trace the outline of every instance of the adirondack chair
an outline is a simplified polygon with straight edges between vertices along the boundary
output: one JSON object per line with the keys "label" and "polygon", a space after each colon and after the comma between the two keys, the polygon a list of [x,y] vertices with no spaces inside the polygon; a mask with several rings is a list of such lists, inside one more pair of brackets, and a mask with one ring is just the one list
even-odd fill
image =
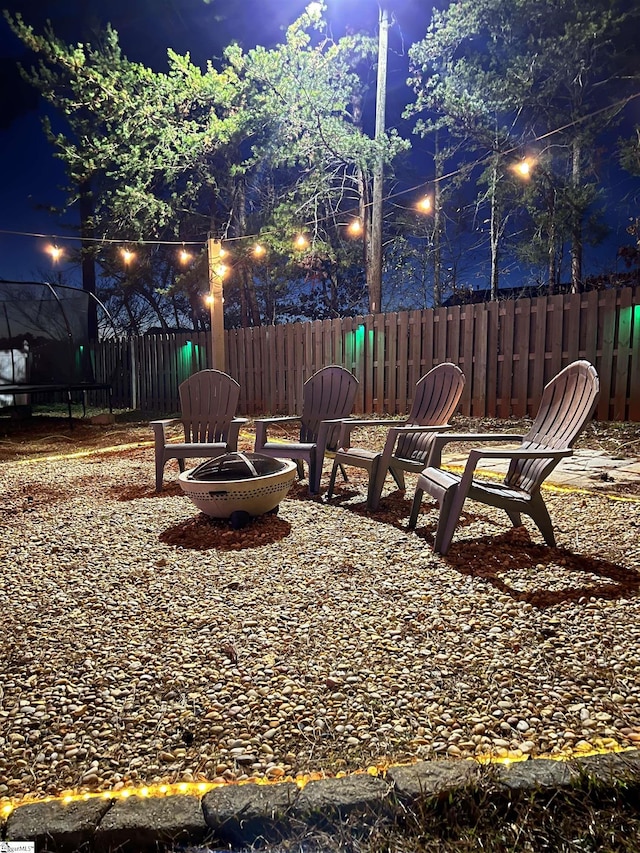
{"label": "adirondack chair", "polygon": [[[531,516],[549,547],[556,547],[552,522],[540,491],[541,485],[561,460],[572,454],[572,446],[594,412],[599,392],[599,381],[595,368],[586,361],[576,361],[563,369],[545,386],[538,412],[530,430],[523,436],[504,434],[455,435],[450,433],[436,438],[430,464],[419,476],[409,522],[409,529],[415,528],[424,491],[439,501],[440,511],[434,546],[435,551],[444,555],[448,552],[466,498],[504,509],[514,526],[520,526],[522,513]],[[450,441],[485,441],[520,442],[518,449],[471,449],[463,474],[459,475],[440,468],[442,448]],[[502,484],[476,480],[474,474],[479,461],[484,458],[510,460],[508,471]]]}
{"label": "adirondack chair", "polygon": [[[369,476],[368,484],[367,507],[370,511],[377,511],[387,473],[391,473],[400,490],[405,490],[404,472],[420,473],[428,463],[431,447],[437,432],[449,428],[448,421],[456,409],[466,381],[461,370],[453,363],[441,363],[425,374],[416,384],[411,411],[405,421],[394,419],[369,419],[345,421],[342,426],[327,493],[327,500],[332,497],[338,467],[351,466],[367,469]],[[380,426],[388,428],[384,448],[381,453],[364,448],[350,446],[351,434],[354,428]]]}
{"label": "adirondack chair", "polygon": [[[278,458],[295,459],[300,480],[305,476],[303,462],[307,463],[309,471],[309,494],[318,494],[325,454],[336,449],[341,423],[352,411],[358,384],[357,378],[342,366],[331,365],[319,370],[304,383],[303,392],[302,415],[255,419],[256,435],[254,452]],[[301,424],[298,442],[268,441],[268,427],[292,423],[297,421]]]}
{"label": "adirondack chair", "polygon": [[[153,427],[155,442],[156,492],[162,489],[164,468],[167,461],[173,458],[177,459],[180,471],[184,471],[184,459],[189,458],[214,458],[224,453],[236,451],[240,427],[248,420],[234,417],[239,397],[240,387],[236,380],[224,372],[208,369],[196,373],[180,384],[179,389],[182,417],[152,421],[149,426]],[[166,427],[181,422],[184,429],[184,442],[176,443],[168,440]]]}

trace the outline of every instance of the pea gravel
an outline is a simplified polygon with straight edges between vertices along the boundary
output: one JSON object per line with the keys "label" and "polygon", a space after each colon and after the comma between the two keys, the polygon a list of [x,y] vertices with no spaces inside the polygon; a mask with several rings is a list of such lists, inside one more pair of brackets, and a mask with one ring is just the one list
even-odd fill
{"label": "pea gravel", "polygon": [[71,789],[91,792],[145,783],[281,777],[314,771],[334,772],[417,758],[543,755],[640,743],[640,504],[599,495],[546,491],[560,547],[547,549],[532,526],[511,531],[506,515],[470,502],[447,559],[434,555],[430,547],[438,513],[427,499],[415,533],[406,532],[413,482],[404,497],[387,485],[382,511],[370,516],[364,510],[366,488],[357,471],[332,505],[307,497],[306,484],[295,485],[276,516],[262,516],[241,532],[201,515],[176,486],[176,470],[168,466],[166,491],[154,495],[152,449],[148,447],[82,458],[0,463],[2,527],[0,586],[2,622],[0,673],[0,798],[52,795]]}

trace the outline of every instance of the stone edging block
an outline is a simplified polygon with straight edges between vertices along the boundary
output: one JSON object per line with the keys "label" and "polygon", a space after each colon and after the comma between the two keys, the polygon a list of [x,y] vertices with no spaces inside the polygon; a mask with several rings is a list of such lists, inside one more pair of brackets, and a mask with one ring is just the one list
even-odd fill
{"label": "stone edging block", "polygon": [[84,846],[88,848],[92,841],[97,827],[111,807],[112,799],[95,798],[84,801],[77,801],[66,804],[59,800],[47,802],[25,804],[12,812],[6,823],[6,831],[2,836],[5,840],[26,841],[34,841],[38,852],[48,849],[79,850]]}
{"label": "stone edging block", "polygon": [[156,850],[160,844],[187,842],[200,844],[210,833],[204,818],[200,797],[180,794],[157,798],[144,798],[135,796],[114,802],[113,806],[101,820],[95,832],[95,850],[100,853],[116,849],[122,851],[130,850],[136,853],[147,850]]}

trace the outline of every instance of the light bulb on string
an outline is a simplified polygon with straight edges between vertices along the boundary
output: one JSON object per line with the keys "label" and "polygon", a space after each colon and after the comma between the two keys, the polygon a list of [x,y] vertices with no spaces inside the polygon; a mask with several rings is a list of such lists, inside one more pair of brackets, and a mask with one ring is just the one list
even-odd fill
{"label": "light bulb on string", "polygon": [[192,259],[192,254],[183,246],[179,253],[179,259],[182,264],[188,264]]}
{"label": "light bulb on string", "polygon": [[129,265],[135,257],[135,253],[127,248],[121,248],[121,254],[125,265]]}
{"label": "light bulb on string", "polygon": [[51,256],[53,262],[55,263],[59,261],[62,256],[62,249],[55,244],[51,244],[47,249],[48,252]]}
{"label": "light bulb on string", "polygon": [[254,257],[260,257],[264,255],[266,251],[264,247],[260,243],[256,243],[253,248],[253,253]]}
{"label": "light bulb on string", "polygon": [[432,208],[432,202],[430,196],[424,195],[418,202],[416,206],[419,211],[425,213],[431,212]]}
{"label": "light bulb on string", "polygon": [[361,235],[363,230],[362,221],[358,218],[351,221],[347,229],[350,235],[356,237]]}
{"label": "light bulb on string", "polygon": [[530,158],[524,158],[511,166],[517,176],[523,179],[527,179],[531,177],[532,169],[536,162]]}
{"label": "light bulb on string", "polygon": [[294,244],[296,249],[301,250],[307,248],[309,244],[307,239],[304,234],[298,234],[295,239]]}

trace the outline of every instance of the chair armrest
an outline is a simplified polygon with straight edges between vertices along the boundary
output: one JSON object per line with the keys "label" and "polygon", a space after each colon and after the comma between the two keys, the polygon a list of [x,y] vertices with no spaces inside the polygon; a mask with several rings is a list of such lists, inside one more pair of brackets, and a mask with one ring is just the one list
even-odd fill
{"label": "chair armrest", "polygon": [[227,443],[227,447],[230,452],[236,452],[239,438],[240,427],[247,423],[249,419],[243,418],[233,418],[230,423],[228,432]]}
{"label": "chair armrest", "polygon": [[381,464],[387,469],[390,464],[391,460],[394,455],[399,438],[404,436],[429,433],[434,433],[438,434],[443,430],[448,430],[452,428],[449,424],[433,425],[415,425],[407,424],[407,425],[392,427],[388,432],[381,458]]}
{"label": "chair armrest", "polygon": [[559,461],[565,457],[574,455],[570,447],[562,450],[552,450],[548,449],[542,450],[512,450],[506,449],[490,450],[482,448],[477,448],[470,451],[460,482],[460,489],[463,495],[468,494],[478,462],[482,459],[546,459],[550,461],[554,459]]}
{"label": "chair armrest", "polygon": [[499,459],[534,459],[538,458],[561,459],[572,455],[574,451],[570,448],[558,449],[551,449],[547,448],[539,449],[517,449],[499,448],[497,449],[474,449],[470,451],[470,457],[473,456],[478,460],[482,458]]}
{"label": "chair armrest", "polygon": [[255,442],[255,448],[256,452],[267,443],[267,428],[271,425],[291,423],[301,421],[301,416],[279,416],[268,418],[255,419],[254,423],[256,435]]}
{"label": "chair armrest", "polygon": [[516,434],[483,433],[473,434],[467,434],[447,433],[443,435],[437,435],[433,442],[427,467],[440,467],[441,463],[442,451],[445,445],[452,442],[491,442],[496,441],[506,443],[522,443],[523,436]]}
{"label": "chair armrest", "polygon": [[[337,424],[341,424],[341,435],[346,423],[347,425],[349,423],[349,419],[340,418],[326,419],[319,422],[316,444],[317,452],[319,458],[322,458],[327,448],[328,437],[330,428]],[[337,448],[332,448],[332,451],[342,447],[339,438]]]}
{"label": "chair armrest", "polygon": [[467,494],[468,488],[471,484],[477,466],[481,459],[504,459],[508,460],[521,459],[539,459],[558,460],[572,455],[573,451],[569,448],[556,450],[552,449],[515,449],[511,450],[501,448],[499,449],[474,449],[470,451],[460,484],[460,488],[463,494]]}
{"label": "chair armrest", "polygon": [[166,428],[171,425],[182,423],[181,418],[171,418],[169,419],[162,419],[151,421],[149,425],[153,428],[156,445],[161,441],[163,445],[166,441]]}
{"label": "chair armrest", "polygon": [[348,449],[351,445],[351,434],[353,430],[359,427],[388,427],[401,425],[404,421],[396,419],[342,419],[342,426],[338,443],[338,447],[342,449]]}

